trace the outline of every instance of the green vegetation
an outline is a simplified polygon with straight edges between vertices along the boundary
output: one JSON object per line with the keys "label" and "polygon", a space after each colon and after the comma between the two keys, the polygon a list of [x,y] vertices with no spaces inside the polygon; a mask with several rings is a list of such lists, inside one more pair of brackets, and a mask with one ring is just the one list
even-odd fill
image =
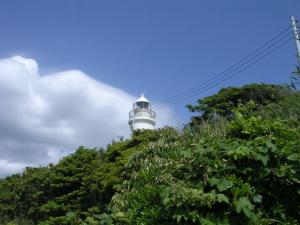
{"label": "green vegetation", "polygon": [[232,118],[234,114],[234,110],[237,106],[246,104],[250,100],[255,102],[257,107],[266,105],[270,103],[275,103],[283,98],[290,90],[283,86],[278,85],[260,84],[252,84],[241,87],[234,87],[224,88],[220,90],[217,94],[201,99],[199,99],[196,105],[186,105],[190,112],[197,112],[202,113],[198,116],[193,117],[191,123],[195,125],[207,120],[213,120],[219,117],[224,117],[228,119]]}
{"label": "green vegetation", "polygon": [[57,224],[68,225],[78,224],[95,225],[152,225],[157,224],[170,225],[181,224],[186,225],[201,224],[205,225],[224,224],[299,224],[300,218],[300,93],[281,86],[261,84],[255,84],[237,88],[227,88],[214,95],[198,101],[198,105],[187,107],[192,111],[200,113],[181,131],[168,127],[154,131],[136,131],[130,139],[115,141],[105,149],[88,149],[80,146],[75,153],[64,158],[56,165],[38,168],[27,168],[21,175],[14,175],[0,180],[0,224],[25,224],[53,225]]}
{"label": "green vegetation", "polygon": [[86,215],[104,212],[107,206],[118,187],[123,182],[122,172],[129,155],[141,150],[152,141],[156,141],[160,136],[158,131],[147,131],[143,132],[136,132],[131,139],[124,141],[114,142],[107,147],[106,152],[102,149],[88,149],[80,146],[75,153],[62,159],[57,165],[49,165],[48,167],[34,168],[26,168],[22,175],[14,175],[5,179],[0,180],[0,224],[5,224],[9,221],[15,221],[11,224],[37,224],[43,221],[41,224],[64,224],[68,217],[70,221],[76,212],[77,219],[88,217]]}

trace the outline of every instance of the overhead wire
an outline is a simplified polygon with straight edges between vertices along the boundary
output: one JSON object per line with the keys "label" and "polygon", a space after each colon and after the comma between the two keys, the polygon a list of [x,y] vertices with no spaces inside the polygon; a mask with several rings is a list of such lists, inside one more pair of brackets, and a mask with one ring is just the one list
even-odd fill
{"label": "overhead wire", "polygon": [[[289,29],[291,27],[289,27],[285,29],[278,34],[269,41],[262,46],[245,57],[241,60],[231,66],[225,70],[206,81],[192,88],[177,95],[169,97],[159,101],[155,101],[152,103],[157,104],[161,103],[159,102],[164,102],[170,99],[172,99],[180,97],[190,93],[209,82],[214,80],[215,79],[220,77],[224,74],[226,74],[232,72],[232,70],[236,70],[238,68],[242,66],[261,54],[265,51],[277,44],[279,42],[283,40],[286,36],[282,37],[278,40],[277,41],[276,39]],[[275,41],[277,42],[273,43]]]}
{"label": "overhead wire", "polygon": [[[243,65],[243,67],[239,67],[227,74],[226,76],[220,77],[217,79],[207,83],[205,83],[205,86],[203,86],[200,88],[178,98],[174,100],[168,101],[168,103],[160,103],[160,105],[157,104],[157,106],[164,105],[170,103],[175,103],[173,104],[180,102],[184,100],[192,97],[200,93],[198,92],[201,91],[205,91],[229,79],[234,77],[236,75],[260,61],[264,58],[269,55],[273,52],[281,47],[290,41],[293,38],[290,38],[286,40],[279,45],[264,54],[260,57],[251,62],[252,61],[250,61]],[[233,71],[233,75],[232,73]]]}
{"label": "overhead wire", "polygon": [[[225,77],[222,79],[216,80],[219,81],[215,83],[215,81],[202,88],[201,91],[206,91],[220,84],[225,81],[229,80],[229,79],[234,77],[255,64],[265,58],[272,53],[285,45],[293,38],[290,38],[286,40],[278,46],[265,54],[262,56],[256,59],[256,60],[237,71],[229,76]],[[171,104],[175,104],[184,100],[188,99],[197,95],[199,95],[200,91],[199,93],[200,89],[196,92],[191,93],[187,96],[183,96],[183,97],[171,102],[161,104],[157,107],[155,108],[159,109],[167,106]]]}
{"label": "overhead wire", "polygon": [[[286,32],[291,28],[289,26],[277,34],[271,39],[260,47],[243,58],[236,63],[231,66],[220,73],[216,74],[216,75],[200,84],[197,85],[185,91],[173,96],[165,98],[161,100],[153,102],[153,105],[160,107],[169,103],[175,103],[179,102],[196,95],[204,88],[208,89],[208,86],[212,86],[216,82],[218,84],[232,77],[232,73],[235,75],[241,72],[245,69],[251,66],[273,52],[278,49],[271,50],[275,45],[281,47],[282,42],[288,41],[284,39],[290,35],[290,32],[287,36]],[[271,51],[264,55],[270,48]],[[259,56],[263,55],[263,57],[259,57]],[[257,60],[258,56],[259,60]],[[287,39],[290,40],[291,38]]]}

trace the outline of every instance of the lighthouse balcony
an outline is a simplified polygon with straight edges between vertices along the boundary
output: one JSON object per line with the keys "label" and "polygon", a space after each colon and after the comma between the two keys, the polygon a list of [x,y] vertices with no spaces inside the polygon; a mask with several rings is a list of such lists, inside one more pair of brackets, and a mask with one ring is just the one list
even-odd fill
{"label": "lighthouse balcony", "polygon": [[156,114],[155,112],[151,110],[141,109],[134,109],[136,110],[132,110],[129,114],[129,123],[132,123],[133,119],[135,121],[141,120],[148,121],[154,124],[155,124],[155,120]]}

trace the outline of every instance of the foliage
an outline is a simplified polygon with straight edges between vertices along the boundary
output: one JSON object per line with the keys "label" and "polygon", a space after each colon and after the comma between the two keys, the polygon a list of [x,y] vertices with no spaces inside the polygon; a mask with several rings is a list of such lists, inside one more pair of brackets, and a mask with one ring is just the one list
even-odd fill
{"label": "foliage", "polygon": [[299,128],[290,128],[288,124],[280,120],[274,121],[252,116],[244,116],[238,111],[237,116],[226,128],[226,136],[218,135],[212,136],[188,132],[181,134],[173,134],[173,138],[165,137],[150,146],[144,151],[137,153],[130,159],[125,172],[130,176],[129,180],[124,181],[122,190],[114,196],[111,205],[114,214],[118,214],[123,216],[116,219],[116,224],[223,224],[272,224],[276,223],[289,224],[296,224],[300,219],[300,160],[299,156],[300,138]]}
{"label": "foliage", "polygon": [[49,225],[134,225],[161,224],[168,225],[181,224],[186,225],[201,224],[205,225],[220,224],[299,224],[300,217],[300,93],[277,85],[253,84],[238,88],[224,88],[217,94],[198,101],[198,105],[188,107],[192,111],[202,113],[181,131],[168,127],[156,130],[135,131],[130,139],[114,141],[104,149],[89,149],[81,146],[72,154],[65,157],[56,164],[37,168],[26,168],[22,174],[13,175],[0,180],[0,224]]}
{"label": "foliage", "polygon": [[188,110],[191,112],[197,112],[201,114],[192,118],[191,124],[198,124],[206,120],[213,120],[220,117],[232,118],[233,114],[233,109],[240,105],[244,105],[251,100],[254,101],[257,106],[263,106],[268,104],[272,102],[276,102],[286,95],[289,91],[286,87],[278,85],[260,84],[252,84],[241,87],[230,87],[221,89],[217,94],[201,99],[199,99],[196,105],[187,105]]}
{"label": "foliage", "polygon": [[261,107],[256,113],[255,111],[255,115],[260,116],[265,119],[271,118],[276,119],[283,119],[290,122],[291,126],[292,124],[296,125],[299,124],[298,121],[300,121],[300,92],[298,91],[294,91],[283,97],[282,99],[275,103],[271,103],[265,106],[266,107]]}
{"label": "foliage", "polygon": [[[105,211],[107,206],[118,187],[123,181],[122,173],[124,165],[127,161],[129,155],[142,149],[151,142],[159,139],[159,134],[164,132],[163,131],[139,131],[134,133],[131,139],[117,142],[115,141],[107,147],[106,152],[102,149],[90,149],[83,147],[79,147],[75,153],[64,158],[56,165],[49,165],[48,167],[32,168],[28,168],[20,175],[14,175],[0,180],[0,224],[4,224],[8,222],[26,224],[24,221],[27,220],[29,224],[36,224],[44,220],[43,224],[68,224],[68,220],[73,221],[75,217],[67,213],[71,212],[75,213],[79,221],[84,221],[88,216],[97,215]],[[24,222],[17,222],[22,220]]]}

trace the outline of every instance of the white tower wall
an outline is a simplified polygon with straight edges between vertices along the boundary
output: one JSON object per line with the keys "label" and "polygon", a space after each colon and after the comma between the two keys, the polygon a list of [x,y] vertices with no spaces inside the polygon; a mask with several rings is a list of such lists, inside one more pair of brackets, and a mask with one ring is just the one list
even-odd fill
{"label": "white tower wall", "polygon": [[137,102],[133,104],[133,109],[129,114],[129,123],[131,130],[144,129],[155,129],[156,120],[155,122],[156,113],[155,112],[151,110],[151,105],[147,99],[142,95],[137,101]]}

